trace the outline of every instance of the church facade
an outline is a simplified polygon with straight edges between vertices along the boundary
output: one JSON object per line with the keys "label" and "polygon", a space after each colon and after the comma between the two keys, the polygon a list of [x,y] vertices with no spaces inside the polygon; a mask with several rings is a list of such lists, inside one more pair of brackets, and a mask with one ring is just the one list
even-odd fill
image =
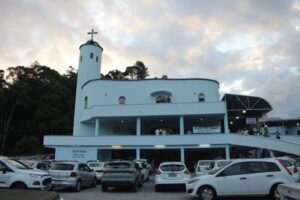
{"label": "church facade", "polygon": [[[43,145],[55,149],[55,160],[78,160],[82,161],[93,160],[108,160],[118,158],[145,158],[153,160],[186,161],[186,159],[193,160],[200,159],[194,154],[200,154],[201,150],[215,157],[230,159],[230,148],[234,145],[241,145],[257,147],[265,147],[271,141],[257,141],[253,138],[247,139],[229,133],[226,101],[220,101],[219,84],[216,80],[198,78],[184,79],[156,79],[134,80],[106,80],[100,79],[101,65],[103,48],[92,39],[80,46],[80,50],[75,109],[73,136],[45,136]],[[269,148],[278,146],[275,141]],[[210,152],[211,148],[215,151]]]}

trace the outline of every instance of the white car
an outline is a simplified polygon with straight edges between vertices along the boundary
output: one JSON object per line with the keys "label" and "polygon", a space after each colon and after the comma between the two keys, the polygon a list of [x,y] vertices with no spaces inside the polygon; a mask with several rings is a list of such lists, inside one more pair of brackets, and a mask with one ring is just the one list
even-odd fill
{"label": "white car", "polygon": [[209,170],[210,163],[214,161],[215,160],[200,160],[196,163],[195,168],[195,174],[196,176],[200,176],[208,174]]}
{"label": "white car", "polygon": [[197,196],[201,200],[214,200],[221,196],[271,196],[273,200],[276,196],[276,191],[278,184],[285,183],[293,183],[293,179],[289,171],[284,164],[275,159],[241,159],[232,161],[232,163],[220,169],[213,174],[193,178],[187,182],[186,187],[187,194],[191,196]]}
{"label": "white car", "polygon": [[51,177],[49,173],[44,171],[39,170],[30,168],[30,167],[18,160],[0,156],[0,187],[8,188],[21,189],[38,189],[47,190],[51,188]]}
{"label": "white car", "polygon": [[101,181],[103,176],[104,166],[106,162],[96,161],[92,161],[94,162],[88,162],[87,165],[92,169],[93,169],[96,174],[97,179],[100,183]]}
{"label": "white car", "polygon": [[191,177],[189,170],[186,167],[184,163],[180,162],[162,162],[156,172],[155,177],[155,191],[158,192],[161,188],[162,187],[168,185],[183,185],[183,187],[186,183]]}
{"label": "white car", "polygon": [[[196,176],[199,176],[206,175],[219,169],[224,167],[232,162],[231,160],[207,160],[203,162],[201,161],[198,162],[200,165],[200,166],[196,168],[195,172]],[[201,166],[201,163],[203,165]]]}

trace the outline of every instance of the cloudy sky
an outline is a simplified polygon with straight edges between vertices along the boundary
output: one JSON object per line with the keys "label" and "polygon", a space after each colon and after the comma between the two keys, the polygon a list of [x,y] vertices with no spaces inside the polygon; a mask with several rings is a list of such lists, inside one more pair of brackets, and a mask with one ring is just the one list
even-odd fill
{"label": "cloudy sky", "polygon": [[102,73],[106,73],[110,70],[115,69],[123,70],[138,60],[143,61],[148,68],[152,77],[160,77],[165,74],[170,78],[211,78],[219,81],[221,96],[225,93],[243,94],[263,97],[270,102],[274,109],[268,116],[295,117],[300,117],[300,1],[286,0],[224,0],[220,1],[194,0],[117,0],[64,0],[0,0],[0,69],[6,69],[11,66],[23,65],[28,66],[35,60],[64,74],[70,65],[77,68],[79,51],[78,47],[89,39],[87,32],[93,28],[99,33],[94,37],[104,49],[102,65]]}

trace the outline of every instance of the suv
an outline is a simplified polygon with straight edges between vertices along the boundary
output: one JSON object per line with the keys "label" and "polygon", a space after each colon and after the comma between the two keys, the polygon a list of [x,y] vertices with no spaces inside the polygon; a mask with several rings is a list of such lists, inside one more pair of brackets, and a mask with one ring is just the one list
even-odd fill
{"label": "suv", "polygon": [[52,183],[53,187],[72,187],[76,192],[80,192],[80,191],[83,185],[84,186],[96,187],[97,182],[97,178],[95,172],[94,174],[94,170],[89,168],[85,163],[73,162],[59,162],[51,165],[51,167],[49,171],[52,177]]}
{"label": "suv", "polygon": [[8,188],[21,189],[27,189],[29,188],[34,189],[38,189],[47,190],[51,188],[51,177],[49,173],[47,172],[34,169],[31,168],[25,164],[18,160],[0,156],[0,187]]}
{"label": "suv", "polygon": [[293,179],[290,172],[283,163],[276,159],[242,159],[233,161],[230,164],[209,175],[194,178],[188,181],[186,185],[187,193],[192,196],[198,196],[200,200],[214,200],[221,196],[271,196],[272,199],[275,199],[277,186],[282,183],[292,183]]}
{"label": "suv", "polygon": [[134,192],[137,192],[138,188],[143,186],[144,178],[143,174],[140,167],[136,162],[128,161],[110,161],[105,164],[105,168],[102,179],[102,191],[107,193],[109,185],[110,186],[130,186]]}

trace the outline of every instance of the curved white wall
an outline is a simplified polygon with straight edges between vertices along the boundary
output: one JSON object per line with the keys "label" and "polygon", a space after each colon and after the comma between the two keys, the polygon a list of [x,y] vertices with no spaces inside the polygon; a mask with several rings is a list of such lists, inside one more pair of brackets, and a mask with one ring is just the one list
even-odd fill
{"label": "curved white wall", "polygon": [[126,96],[126,104],[151,104],[155,103],[155,97],[151,96],[151,93],[157,91],[168,91],[172,93],[171,100],[172,103],[187,103],[198,102],[198,93],[204,93],[206,97],[205,102],[214,102],[219,101],[219,84],[215,81],[204,79],[150,79],[146,80],[126,80],[122,81],[114,80],[98,80],[92,81],[86,84],[83,88],[81,101],[83,102],[85,96],[88,96],[89,102],[88,108],[97,105],[110,105],[119,104],[118,100],[120,96]]}

